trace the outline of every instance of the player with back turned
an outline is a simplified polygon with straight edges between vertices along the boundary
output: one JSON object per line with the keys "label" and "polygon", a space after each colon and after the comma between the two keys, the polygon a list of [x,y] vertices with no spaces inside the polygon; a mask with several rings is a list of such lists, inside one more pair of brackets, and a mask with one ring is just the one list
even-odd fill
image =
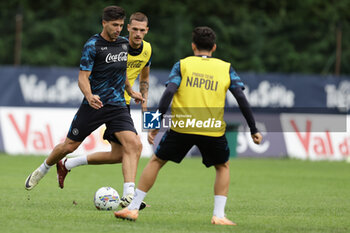
{"label": "player with back turned", "polygon": [[[194,55],[180,60],[174,65],[169,77],[166,89],[163,94],[158,107],[162,115],[166,112],[172,100],[171,111],[172,121],[182,121],[178,117],[188,117],[186,127],[180,127],[180,124],[172,124],[170,129],[165,133],[154,154],[142,172],[135,194],[134,198],[128,207],[114,213],[115,217],[134,221],[138,218],[139,208],[148,191],[152,188],[160,169],[169,161],[180,163],[192,146],[196,145],[201,152],[203,164],[207,167],[215,166],[216,176],[214,187],[214,209],[211,223],[221,225],[237,225],[225,217],[225,208],[230,181],[229,166],[229,149],[225,134],[225,124],[223,117],[227,89],[234,95],[249,126],[254,143],[260,144],[262,137],[255,125],[255,121],[249,104],[243,92],[244,86],[231,64],[211,56],[216,48],[215,40],[216,36],[214,31],[207,27],[198,27],[193,30],[192,41],[192,48]],[[149,131],[148,140],[152,145],[158,130]],[[204,122],[209,122],[210,127],[203,127]]]}

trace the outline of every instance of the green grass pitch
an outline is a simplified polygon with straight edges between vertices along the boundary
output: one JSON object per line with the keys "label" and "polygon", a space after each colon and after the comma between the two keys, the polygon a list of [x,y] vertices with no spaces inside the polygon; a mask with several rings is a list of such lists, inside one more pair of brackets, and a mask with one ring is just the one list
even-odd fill
{"label": "green grass pitch", "polygon": [[[59,189],[56,179],[56,168],[52,169],[33,191],[24,190],[24,182],[28,174],[45,159],[41,156],[14,156],[0,155],[0,233],[43,232],[48,233],[63,232],[162,232],[196,232],[200,233],[209,232],[291,232],[295,233],[306,232],[350,232],[350,164],[343,162],[314,162],[283,159],[231,159],[231,181],[226,210],[227,217],[237,223],[239,226],[218,226],[210,224],[213,208],[213,185],[215,173],[213,168],[206,169],[198,158],[185,159],[181,165],[169,163],[161,170],[157,181],[144,200],[152,206],[140,212],[139,218],[135,223],[114,218],[112,211],[98,211],[93,204],[93,197],[96,190],[103,186],[113,186],[121,195],[123,182],[120,165],[106,165],[78,167],[68,174],[63,191]],[[139,176],[148,159],[140,159]]]}

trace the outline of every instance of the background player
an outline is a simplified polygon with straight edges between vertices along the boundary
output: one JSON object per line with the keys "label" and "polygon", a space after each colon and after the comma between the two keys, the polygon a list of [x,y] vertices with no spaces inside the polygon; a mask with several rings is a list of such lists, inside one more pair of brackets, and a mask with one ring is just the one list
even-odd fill
{"label": "background player", "polygon": [[[141,94],[133,91],[126,77],[126,70],[128,46],[128,39],[119,36],[124,24],[125,16],[125,10],[118,6],[109,6],[104,9],[102,19],[102,24],[103,28],[102,32],[91,37],[84,46],[81,59],[79,76],[78,81],[79,86],[84,95],[83,101],[71,124],[67,137],[64,142],[56,145],[52,152],[39,168],[29,175],[25,182],[25,188],[29,190],[33,189],[49,170],[56,163],[59,186],[64,188],[64,180],[69,170],[77,165],[122,163],[122,170],[124,177],[124,193],[134,193],[134,186],[137,167],[142,148],[142,145],[134,127],[133,122],[126,106],[124,95],[124,89],[133,98],[138,102],[143,100]],[[85,138],[102,124],[106,124],[106,130],[103,138],[109,141],[111,145],[111,151],[107,152],[97,152],[86,156],[82,156],[67,160],[61,161],[66,155],[75,151]]]}
{"label": "background player", "polygon": [[[210,130],[203,130],[199,127],[190,128],[173,127],[165,133],[154,154],[144,169],[137,187],[134,198],[128,207],[114,213],[117,218],[137,220],[139,206],[154,183],[161,168],[168,160],[180,163],[192,146],[197,145],[203,158],[203,162],[206,167],[214,166],[216,170],[216,178],[214,186],[214,209],[211,223],[222,225],[237,225],[225,217],[225,208],[230,181],[229,166],[229,150],[225,134],[225,124],[223,120],[223,115],[226,93],[228,88],[236,99],[245,118],[250,128],[253,141],[257,144],[261,143],[262,137],[257,128],[249,105],[242,91],[243,84],[229,63],[211,57],[216,48],[215,40],[216,36],[213,30],[207,27],[198,27],[193,30],[192,47],[194,55],[181,60],[175,64],[170,74],[170,78],[159,104],[159,110],[163,115],[167,110],[172,99],[172,116],[192,116],[192,119],[203,119],[203,115],[208,119],[218,119],[223,123]],[[153,129],[149,134],[149,142],[153,144],[154,138],[158,131]]]}
{"label": "background player", "polygon": [[[128,50],[127,73],[127,77],[129,81],[131,86],[133,86],[138,76],[139,76],[139,89],[144,99],[141,104],[142,111],[147,111],[147,103],[149,84],[149,77],[151,61],[151,57],[152,51],[151,44],[143,40],[145,36],[148,32],[148,19],[146,15],[140,12],[135,12],[130,16],[129,21],[127,28],[129,32],[129,46]],[[124,194],[120,203],[121,207],[125,207],[130,204],[131,200],[133,199],[134,193]],[[125,90],[125,97],[126,103],[130,113],[130,106],[131,98],[129,94]],[[140,209],[142,209],[147,205],[143,202]]]}
{"label": "background player", "polygon": [[[139,86],[140,92],[145,100],[141,103],[142,111],[147,111],[147,101],[149,85],[149,76],[151,61],[151,57],[152,51],[151,44],[143,40],[149,29],[148,26],[148,19],[146,15],[140,12],[135,12],[130,16],[129,23],[127,26],[129,33],[129,46],[127,68],[127,77],[132,87],[139,74]],[[131,98],[126,91],[125,93],[125,97],[127,105],[130,112],[130,102]]]}

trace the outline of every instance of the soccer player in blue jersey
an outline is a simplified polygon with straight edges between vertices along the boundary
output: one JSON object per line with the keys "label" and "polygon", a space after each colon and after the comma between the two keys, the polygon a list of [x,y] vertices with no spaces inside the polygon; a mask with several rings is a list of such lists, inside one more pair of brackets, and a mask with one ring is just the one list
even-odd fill
{"label": "soccer player in blue jersey", "polygon": [[[134,221],[138,218],[139,208],[147,193],[153,185],[161,168],[169,161],[180,163],[193,145],[197,145],[203,158],[202,163],[207,167],[215,166],[216,176],[214,187],[214,209],[211,223],[219,225],[237,225],[225,217],[225,208],[230,181],[229,166],[229,149],[225,134],[225,124],[223,117],[227,89],[234,95],[245,118],[250,128],[252,139],[256,144],[260,144],[262,137],[255,125],[255,121],[250,106],[243,92],[244,85],[229,63],[211,56],[216,48],[215,40],[216,36],[214,31],[207,27],[198,27],[193,30],[192,44],[193,56],[182,59],[174,65],[158,108],[161,114],[165,114],[172,100],[171,109],[172,122],[171,129],[165,133],[154,154],[144,169],[135,192],[135,197],[127,208],[114,212],[115,217]],[[148,140],[152,145],[158,130],[151,130],[148,136]]]}
{"label": "soccer player in blue jersey", "polygon": [[[80,89],[85,96],[72,122],[67,136],[64,142],[57,145],[39,168],[29,175],[25,182],[25,188],[29,190],[33,189],[49,170],[56,163],[59,187],[64,188],[64,180],[67,174],[70,169],[79,165],[94,164],[105,164],[122,163],[122,170],[124,177],[124,194],[133,193],[137,167],[142,148],[141,142],[134,127],[133,121],[127,108],[124,96],[124,89],[137,103],[144,100],[139,92],[133,92],[126,76],[128,48],[129,40],[126,38],[119,36],[124,24],[125,17],[125,13],[124,9],[118,6],[109,6],[104,9],[102,17],[102,24],[103,28],[102,32],[91,37],[84,46],[82,53],[78,82]],[[98,152],[85,156],[76,157],[72,159],[67,164],[67,159],[61,160],[68,154],[74,152],[88,135],[103,124],[107,125],[103,138],[109,141],[111,145],[111,151],[107,152]]]}

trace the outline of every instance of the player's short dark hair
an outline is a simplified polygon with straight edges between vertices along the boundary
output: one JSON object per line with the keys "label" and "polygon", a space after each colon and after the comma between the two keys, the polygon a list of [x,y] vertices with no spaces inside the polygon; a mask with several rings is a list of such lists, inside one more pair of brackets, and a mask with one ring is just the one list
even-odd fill
{"label": "player's short dark hair", "polygon": [[126,18],[126,14],[124,9],[118,6],[109,6],[105,8],[104,8],[102,16],[102,20],[107,21],[111,21],[115,20],[124,19]]}
{"label": "player's short dark hair", "polygon": [[200,26],[202,27],[197,27],[193,30],[192,35],[192,41],[196,46],[198,50],[203,50],[210,51],[213,47],[215,43],[216,39],[216,35],[214,31],[210,28],[205,26]]}
{"label": "player's short dark hair", "polygon": [[136,12],[132,14],[129,19],[129,25],[132,21],[133,20],[134,20],[142,22],[147,22],[148,25],[148,20],[147,16],[143,13],[139,12]]}

